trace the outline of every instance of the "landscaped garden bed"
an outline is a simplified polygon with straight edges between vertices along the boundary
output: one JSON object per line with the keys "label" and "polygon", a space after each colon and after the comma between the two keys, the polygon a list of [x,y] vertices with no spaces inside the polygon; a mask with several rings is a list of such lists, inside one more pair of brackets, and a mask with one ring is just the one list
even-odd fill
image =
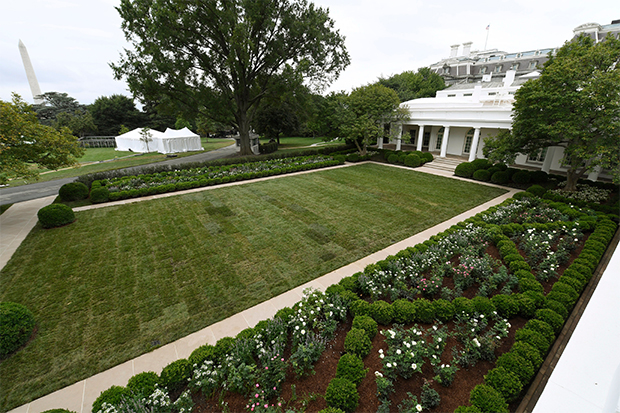
{"label": "landscaped garden bed", "polygon": [[119,412],[146,406],[158,411],[319,411],[438,411],[513,411],[534,377],[616,231],[618,217],[521,193],[516,197],[471,218],[426,241],[375,264],[327,289],[325,293],[309,290],[302,301],[232,338],[198,348],[187,360],[174,361],[158,376],[147,372],[134,377],[127,387],[115,387],[101,394],[92,411]]}

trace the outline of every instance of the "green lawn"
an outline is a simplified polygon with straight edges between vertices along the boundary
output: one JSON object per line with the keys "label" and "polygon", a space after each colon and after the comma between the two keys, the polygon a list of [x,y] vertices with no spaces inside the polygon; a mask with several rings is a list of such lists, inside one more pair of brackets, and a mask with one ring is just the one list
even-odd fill
{"label": "green lawn", "polygon": [[365,164],[167,198],[122,206],[114,206],[76,213],[77,221],[69,226],[48,230],[35,227],[0,274],[0,300],[20,302],[32,310],[37,320],[38,334],[28,346],[0,364],[0,410],[5,411],[147,352],[154,341],[168,343],[419,232],[506,192],[499,189],[376,164]]}
{"label": "green lawn", "polygon": [[[42,173],[39,177],[39,181],[30,181],[22,179],[18,179],[10,181],[10,186],[18,186],[28,184],[35,182],[45,182],[53,180],[79,176],[91,173],[136,166],[164,161],[168,159],[166,155],[157,153],[147,153],[137,155],[131,152],[118,152],[111,148],[89,148],[79,162],[98,162],[74,168],[70,168],[52,172]],[[234,144],[234,140],[224,139],[210,139],[202,138],[202,145],[205,151],[210,151]],[[112,161],[99,163],[102,160],[114,159],[117,154],[133,154],[137,156],[126,157]],[[177,157],[184,157],[203,152],[201,151],[193,152],[178,153]]]}
{"label": "green lawn", "polygon": [[[342,145],[344,141],[325,142],[323,137],[284,137],[280,139],[280,144],[278,149],[279,151],[289,149],[299,148],[306,147],[310,146],[314,144],[318,144],[321,146],[338,145]],[[269,142],[269,139],[260,139],[262,144]]]}

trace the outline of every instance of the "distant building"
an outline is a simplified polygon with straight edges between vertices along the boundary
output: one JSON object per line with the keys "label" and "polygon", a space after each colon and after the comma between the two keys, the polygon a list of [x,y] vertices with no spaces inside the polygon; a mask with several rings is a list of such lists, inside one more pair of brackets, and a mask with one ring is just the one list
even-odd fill
{"label": "distant building", "polygon": [[[480,51],[471,51],[472,42],[468,42],[461,45],[457,44],[451,46],[451,51],[449,57],[431,65],[430,69],[443,77],[447,85],[480,81],[491,78],[495,79],[504,77],[508,71],[515,71],[517,76],[525,74],[537,69],[541,69],[543,64],[547,61],[549,52],[554,53],[558,47],[544,48],[540,49],[509,53],[495,49]],[[573,30],[574,37],[584,33],[588,35],[597,42],[612,34],[617,36],[620,31],[620,20],[614,20],[611,24],[603,25],[596,23],[587,23],[579,26]]]}
{"label": "distant building", "polygon": [[[497,135],[500,129],[510,129],[512,125],[512,109],[516,90],[529,79],[537,78],[540,74],[539,69],[548,58],[547,53],[556,51],[555,47],[510,54],[493,50],[470,52],[471,43],[465,43],[462,55],[458,55],[459,45],[452,46],[452,56],[433,65],[431,69],[442,75],[450,86],[444,90],[438,91],[435,98],[423,98],[401,103],[410,111],[410,118],[397,127],[401,129],[400,138],[392,141],[398,151],[404,144],[413,145],[416,150],[432,152],[438,157],[455,156],[471,161],[483,157],[484,138]],[[518,166],[561,174],[567,170],[561,165],[563,147],[549,147],[534,155],[518,155],[515,162]],[[620,19],[609,25],[585,24],[574,29],[574,36],[585,33],[598,42],[610,35],[620,36]],[[595,171],[587,177],[593,181],[600,177],[611,178],[607,171]],[[379,140],[379,147],[383,147],[383,141]]]}

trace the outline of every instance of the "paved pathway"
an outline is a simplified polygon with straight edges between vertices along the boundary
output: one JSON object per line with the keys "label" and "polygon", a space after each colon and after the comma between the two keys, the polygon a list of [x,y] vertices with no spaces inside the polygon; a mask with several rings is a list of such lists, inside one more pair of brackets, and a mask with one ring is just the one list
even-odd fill
{"label": "paved pathway", "polygon": [[[302,298],[304,289],[310,287],[322,290],[346,277],[364,269],[369,264],[374,263],[398,252],[403,249],[417,244],[463,220],[502,202],[512,196],[517,191],[513,189],[506,194],[384,249],[296,288],[176,341],[103,372],[12,410],[11,413],[36,413],[55,408],[64,408],[80,413],[90,412],[92,404],[101,392],[113,385],[126,385],[128,379],[139,372],[148,371],[160,372],[166,365],[180,358],[187,358],[194,349],[206,343],[215,344],[221,337],[234,336],[247,327],[252,327],[262,320],[273,316],[281,308],[291,306]],[[0,224],[2,231],[1,257],[0,268],[4,266],[18,245],[36,222],[36,211],[43,205],[52,201],[53,197],[44,200],[27,202],[14,205],[0,217]],[[181,192],[174,193],[79,208],[75,211],[105,207],[115,204],[137,202],[163,197],[180,195]],[[415,170],[460,179],[447,172],[422,167]],[[5,229],[13,228],[13,239],[7,243],[5,251]],[[210,190],[212,187],[189,190],[182,193]],[[244,181],[227,184],[227,186],[245,184],[255,181]],[[592,350],[588,354],[605,354],[604,352]],[[285,175],[262,179],[280,179]],[[6,215],[15,207],[14,215]],[[579,355],[576,360],[583,360],[583,356]],[[605,341],[607,346],[615,343]],[[610,318],[618,321],[619,316]],[[304,171],[309,174],[315,171]],[[550,403],[554,403],[552,396]],[[220,184],[217,188],[225,186]]]}

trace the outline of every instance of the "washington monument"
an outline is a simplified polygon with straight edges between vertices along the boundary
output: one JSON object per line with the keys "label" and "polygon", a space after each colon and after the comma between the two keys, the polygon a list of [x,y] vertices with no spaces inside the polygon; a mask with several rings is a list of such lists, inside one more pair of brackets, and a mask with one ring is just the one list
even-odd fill
{"label": "washington monument", "polygon": [[18,45],[30,87],[31,91],[33,95],[33,99],[35,104],[42,104],[44,100],[38,98],[42,93],[38,82],[31,62],[26,48],[20,38]]}

